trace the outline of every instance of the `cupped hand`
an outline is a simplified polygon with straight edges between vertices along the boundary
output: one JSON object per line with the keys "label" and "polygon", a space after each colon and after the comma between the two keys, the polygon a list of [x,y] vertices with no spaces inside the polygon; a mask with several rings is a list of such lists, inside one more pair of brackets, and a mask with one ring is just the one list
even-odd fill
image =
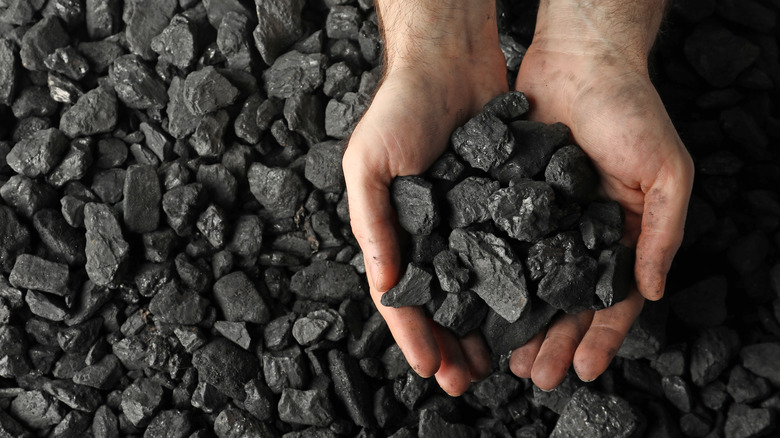
{"label": "cupped hand", "polygon": [[656,300],[663,296],[666,275],[682,239],[683,229],[693,178],[692,160],[679,137],[649,77],[646,64],[639,57],[631,58],[593,41],[561,44],[540,38],[531,45],[525,56],[517,79],[516,88],[524,92],[531,103],[530,119],[547,123],[561,122],[570,127],[573,139],[592,160],[600,176],[603,195],[620,203],[626,215],[624,243],[636,247],[635,284],[628,298],[610,308],[559,317],[547,329],[513,352],[510,361],[511,370],[520,377],[529,377],[542,389],[552,389],[562,381],[571,364],[582,381],[591,381],[603,373],[619,349],[629,329],[641,310],[645,299]]}
{"label": "cupped hand", "polygon": [[446,59],[437,61],[430,58],[415,64],[401,67],[397,64],[387,73],[370,106],[353,132],[344,155],[343,164],[349,201],[352,230],[362,249],[372,298],[411,367],[423,377],[435,376],[440,386],[450,395],[459,395],[467,389],[471,381],[485,377],[490,371],[489,355],[483,340],[476,332],[458,340],[452,333],[426,318],[421,307],[392,308],[381,305],[380,296],[398,282],[400,266],[399,231],[389,196],[389,187],[394,177],[422,174],[444,151],[453,130],[479,111],[488,100],[508,89],[504,61],[497,44],[492,48],[487,46],[478,59]]}

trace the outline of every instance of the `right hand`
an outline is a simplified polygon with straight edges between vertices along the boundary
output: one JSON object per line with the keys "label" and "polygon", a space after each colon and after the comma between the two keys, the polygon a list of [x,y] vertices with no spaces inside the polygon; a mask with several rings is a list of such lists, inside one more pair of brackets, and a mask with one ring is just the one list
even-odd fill
{"label": "right hand", "polygon": [[508,90],[504,57],[498,47],[494,8],[486,31],[477,33],[487,36],[488,41],[457,47],[438,40],[428,45],[415,45],[415,56],[400,57],[396,48],[389,45],[385,76],[369,108],[353,132],[344,155],[343,162],[353,232],[362,249],[372,298],[413,370],[423,377],[435,376],[440,386],[450,395],[461,395],[469,386],[470,382],[484,378],[490,371],[489,353],[480,335],[476,332],[458,340],[450,331],[427,319],[420,307],[391,308],[380,304],[381,295],[395,285],[400,277],[400,252],[396,216],[390,202],[389,187],[395,176],[422,174],[444,151],[453,130],[481,110],[482,106],[495,96]]}

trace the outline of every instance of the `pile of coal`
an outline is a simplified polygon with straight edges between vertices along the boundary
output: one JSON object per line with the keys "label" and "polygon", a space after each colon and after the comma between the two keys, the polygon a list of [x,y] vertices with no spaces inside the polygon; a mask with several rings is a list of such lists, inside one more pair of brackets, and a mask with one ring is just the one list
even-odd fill
{"label": "pile of coal", "polygon": [[[68,437],[408,437],[683,436],[739,438],[772,434],[780,414],[780,251],[780,163],[775,146],[780,140],[777,3],[770,0],[676,0],[654,55],[654,81],[696,163],[698,171],[683,244],[667,283],[668,300],[647,304],[610,368],[596,381],[584,384],[572,374],[553,392],[544,392],[511,374],[505,352],[559,312],[608,306],[621,298],[619,209],[593,197],[593,174],[561,125],[540,125],[520,119],[526,103],[516,92],[498,99],[454,135],[453,148],[423,177],[398,180],[394,193],[413,198],[414,208],[398,217],[412,233],[409,265],[394,298],[426,307],[438,322],[459,333],[482,328],[496,352],[492,374],[455,399],[411,370],[368,295],[362,255],[351,231],[341,160],[345,142],[381,79],[382,40],[372,0],[0,0],[0,435]],[[536,1],[498,1],[500,41],[511,81],[533,36]],[[591,284],[586,295],[557,294],[576,278]]]}

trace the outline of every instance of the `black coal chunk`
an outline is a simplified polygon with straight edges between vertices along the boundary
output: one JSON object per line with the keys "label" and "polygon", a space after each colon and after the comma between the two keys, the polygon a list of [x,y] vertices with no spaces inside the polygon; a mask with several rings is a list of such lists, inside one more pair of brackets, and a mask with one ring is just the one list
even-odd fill
{"label": "black coal chunk", "polygon": [[553,266],[549,273],[543,277],[538,286],[537,296],[557,309],[561,309],[568,313],[578,313],[593,306],[594,302],[594,296],[593,291],[596,284],[598,262],[590,257],[582,257],[573,262]]}
{"label": "black coal chunk", "polygon": [[93,135],[112,131],[116,126],[118,115],[117,101],[115,93],[106,87],[100,86],[81,96],[75,104],[63,114],[60,123],[60,129],[71,138],[75,137]]}
{"label": "black coal chunk", "polygon": [[270,319],[270,312],[254,285],[249,279],[243,271],[237,271],[221,277],[214,285],[213,290],[215,299],[221,310],[226,320],[231,321],[247,322],[259,324],[266,324]]}
{"label": "black coal chunk", "polygon": [[203,237],[205,237],[211,246],[218,249],[223,247],[225,243],[227,232],[227,219],[223,210],[213,204],[208,206],[204,212],[199,217],[196,226]]}
{"label": "black coal chunk", "polygon": [[49,16],[44,18],[33,25],[24,35],[21,42],[20,56],[22,64],[26,69],[33,71],[45,71],[46,67],[43,61],[58,48],[66,46],[69,41],[69,37],[58,18]]}
{"label": "black coal chunk", "polygon": [[316,261],[294,274],[290,282],[290,288],[295,294],[307,299],[332,303],[338,303],[347,298],[359,299],[363,297],[364,291],[359,276],[351,265],[330,261]]}
{"label": "black coal chunk", "polygon": [[189,74],[184,82],[183,95],[185,104],[191,113],[197,116],[201,116],[232,104],[238,96],[239,92],[228,79],[221,74],[211,65],[200,70],[195,71]]}
{"label": "black coal chunk", "polygon": [[169,120],[168,130],[170,134],[179,139],[184,138],[195,130],[199,123],[199,119],[188,107],[184,95],[184,80],[176,75],[171,81],[169,88],[167,89],[168,103],[166,110]]}
{"label": "black coal chunk", "polygon": [[315,186],[316,188],[328,193],[339,193],[344,190],[345,185],[341,161],[344,153],[344,144],[336,141],[329,141],[317,144],[311,147],[306,157],[305,178]]}
{"label": "black coal chunk", "polygon": [[769,380],[775,385],[780,384],[780,371],[776,366],[777,360],[780,360],[780,344],[775,342],[767,342],[744,346],[740,352],[740,356],[745,367],[753,373]]}
{"label": "black coal chunk", "polygon": [[65,409],[55,400],[50,395],[38,390],[32,391],[25,391],[16,396],[11,403],[9,413],[16,417],[20,421],[29,427],[35,429],[44,429],[58,424],[63,418],[65,414]]}
{"label": "black coal chunk", "polygon": [[515,140],[507,126],[496,116],[486,113],[481,113],[454,131],[452,135],[452,143],[456,153],[473,167],[485,171],[489,171],[503,164],[512,154],[516,146]]}
{"label": "black coal chunk", "polygon": [[374,426],[373,409],[373,392],[364,374],[356,361],[343,351],[334,349],[328,352],[328,365],[336,394],[344,405],[350,418],[359,426],[369,428]]}
{"label": "black coal chunk", "polygon": [[89,69],[89,65],[87,61],[76,48],[70,46],[57,49],[44,60],[45,67],[51,71],[64,75],[73,80],[79,81],[85,76]]}
{"label": "black coal chunk", "polygon": [[11,325],[2,325],[0,328],[0,376],[7,378],[16,378],[25,376],[31,369],[29,360],[26,353],[28,348],[25,336],[23,331],[16,327]]}
{"label": "black coal chunk", "polygon": [[478,231],[467,231],[460,229],[455,229],[450,235],[449,239],[450,249],[458,253],[461,262],[470,269],[473,275],[473,284],[471,288],[481,298],[496,312],[509,322],[514,322],[518,320],[528,302],[529,294],[526,284],[523,265],[505,240],[492,234]]}
{"label": "black coal chunk", "polygon": [[123,390],[121,397],[121,409],[126,419],[136,427],[144,427],[148,425],[162,405],[164,394],[163,388],[159,383],[147,378],[140,378]]}
{"label": "black coal chunk", "polygon": [[334,420],[334,412],[331,400],[327,391],[320,389],[301,390],[286,388],[282,392],[278,405],[278,413],[281,420],[289,423],[314,426],[325,427],[329,426]]}
{"label": "black coal chunk", "polygon": [[527,180],[519,182],[509,187],[495,191],[489,198],[488,208],[494,223],[511,237],[520,241],[534,242],[540,239],[553,230],[552,216],[555,198],[555,194],[552,188],[544,182]]}
{"label": "black coal chunk", "polygon": [[144,438],[184,438],[189,437],[193,427],[190,413],[188,411],[174,410],[165,410],[156,415],[149,424],[144,433]]}
{"label": "black coal chunk", "polygon": [[283,114],[290,130],[294,131],[301,135],[309,145],[313,145],[325,139],[324,113],[319,95],[304,93],[297,93],[286,100],[283,109]]}
{"label": "black coal chunk", "polygon": [[331,99],[328,103],[325,109],[325,131],[327,135],[337,139],[344,140],[350,136],[359,120],[367,109],[370,103],[370,96],[366,95],[361,92],[346,92],[341,99]]}
{"label": "black coal chunk", "polygon": [[356,7],[345,5],[335,5],[331,7],[326,19],[325,30],[328,38],[335,39],[345,39],[358,40],[358,33],[360,29],[361,21],[360,13]]}
{"label": "black coal chunk", "polygon": [[405,176],[395,178],[391,184],[390,193],[391,199],[396,211],[399,223],[403,229],[414,235],[427,235],[439,224],[440,214],[433,191],[433,185],[419,176]]}
{"label": "black coal chunk", "polygon": [[481,325],[488,312],[489,308],[485,304],[476,294],[468,290],[464,290],[458,293],[448,293],[433,315],[433,320],[443,326],[448,328],[460,336],[464,336]]}
{"label": "black coal chunk", "polygon": [[272,65],[280,54],[299,39],[303,34],[301,15],[305,0],[274,0],[270,1],[255,2],[258,21],[258,25],[253,32],[255,43],[258,51],[266,64]]}
{"label": "black coal chunk", "polygon": [[11,41],[7,39],[0,39],[0,104],[11,105],[15,96],[18,80],[19,70],[17,56],[17,50]]}
{"label": "black coal chunk", "polygon": [[53,186],[59,188],[71,181],[78,181],[85,177],[93,162],[91,152],[91,140],[84,138],[72,140],[70,148],[58,165],[47,177],[47,182]]}
{"label": "black coal chunk", "polygon": [[217,338],[199,349],[194,353],[192,362],[201,380],[219,389],[222,393],[240,401],[245,398],[244,385],[256,376],[260,369],[259,363],[255,355],[244,350],[233,343],[223,338]]}
{"label": "black coal chunk", "polygon": [[326,67],[326,56],[321,54],[303,54],[297,51],[290,51],[279,57],[274,61],[272,66],[263,73],[263,77],[269,97],[284,99],[290,98],[297,93],[310,93],[321,86],[324,80],[324,71]]}
{"label": "black coal chunk", "polygon": [[753,403],[765,399],[771,395],[772,391],[771,385],[767,379],[757,376],[738,364],[730,370],[729,375],[727,390],[736,403]]}
{"label": "black coal chunk", "polygon": [[421,409],[417,433],[418,437],[444,438],[442,437],[465,438],[475,438],[479,435],[476,430],[464,424],[452,423],[445,420],[435,410],[429,409]]}
{"label": "black coal chunk", "polygon": [[433,264],[441,289],[447,292],[454,293],[458,293],[462,291],[467,284],[469,279],[469,270],[461,266],[458,260],[457,254],[451,251],[447,250],[439,253],[433,258]]}
{"label": "black coal chunk", "polygon": [[[530,107],[528,100],[522,92],[513,90],[507,93],[503,93],[497,96],[487,103],[483,108],[483,112],[493,115],[506,122],[510,122],[518,119],[528,111]],[[518,146],[523,144],[518,142]]]}
{"label": "black coal chunk", "polygon": [[687,59],[696,71],[713,87],[724,87],[729,85],[737,78],[739,74],[752,64],[760,56],[760,49],[745,38],[734,34],[726,28],[716,23],[710,22],[702,22],[686,39],[684,45],[684,52]]}
{"label": "black coal chunk", "polygon": [[598,279],[595,287],[597,296],[604,307],[609,307],[625,299],[628,295],[633,277],[635,254],[633,250],[618,243],[607,249],[601,251],[598,261]]}
{"label": "black coal chunk", "polygon": [[545,170],[545,181],[558,192],[566,197],[579,202],[587,201],[594,195],[599,179],[587,155],[578,146],[569,145],[556,150]]}
{"label": "black coal chunk", "polygon": [[75,373],[72,378],[75,383],[91,387],[102,390],[109,390],[113,388],[122,376],[123,370],[121,363],[117,357],[112,354],[108,354],[97,363],[86,367]]}
{"label": "black coal chunk", "polygon": [[4,185],[0,187],[0,197],[4,200],[6,204],[12,207],[23,216],[29,218],[33,216],[35,212],[48,207],[53,207],[56,202],[56,191],[50,186],[22,175],[13,175]]}
{"label": "black coal chunk", "polygon": [[30,236],[29,229],[20,222],[12,209],[4,205],[0,205],[0,269],[4,272],[10,272],[18,255],[26,251],[30,243]]}
{"label": "black coal chunk", "polygon": [[427,271],[420,266],[414,263],[409,263],[407,266],[403,275],[396,285],[382,295],[381,303],[386,306],[398,307],[409,306],[418,306],[423,305],[432,299],[431,288],[432,274]]}
{"label": "black coal chunk", "polygon": [[178,5],[177,0],[130,0],[125,3],[122,17],[126,24],[125,36],[131,52],[147,60],[155,59],[156,55],[151,46],[152,39],[165,29]]}
{"label": "black coal chunk", "polygon": [[133,165],[128,168],[125,176],[124,187],[124,222],[129,230],[138,233],[144,233],[156,230],[159,224],[160,204],[162,196],[159,179],[155,167],[148,165]]}
{"label": "black coal chunk", "polygon": [[49,128],[34,133],[17,143],[10,151],[6,157],[7,164],[16,172],[31,178],[47,174],[59,163],[68,146],[67,138],[57,128]]}
{"label": "black coal chunk", "polygon": [[61,402],[73,409],[85,412],[94,412],[103,402],[103,396],[99,391],[93,388],[77,384],[67,380],[55,380],[47,382],[43,385],[43,390],[50,394]]}
{"label": "black coal chunk", "polygon": [[224,15],[219,27],[217,37],[217,45],[221,53],[226,59],[226,66],[233,70],[251,72],[254,65],[255,52],[250,40],[251,29],[250,28],[250,16],[233,11],[229,11]]}
{"label": "black coal chunk", "polygon": [[[217,416],[214,422],[214,432],[218,438],[239,438],[245,436],[257,436],[255,437],[277,436],[268,424],[254,420],[243,410],[237,409],[233,407],[228,407]],[[196,437],[200,438],[209,436],[207,432]],[[194,433],[191,437],[197,436]]]}
{"label": "black coal chunk", "polygon": [[592,437],[629,437],[641,428],[640,420],[626,400],[614,395],[608,395],[596,392],[586,387],[582,387],[575,392],[559,418],[550,436],[558,438],[567,437],[587,438]]}
{"label": "black coal chunk", "polygon": [[50,255],[54,261],[66,263],[71,266],[76,266],[83,265],[86,261],[85,252],[85,235],[69,225],[58,211],[51,209],[45,209],[37,212],[33,217],[33,225],[41,240],[48,250]]}
{"label": "black coal chunk", "polygon": [[61,296],[69,295],[70,291],[68,285],[70,279],[69,270],[66,265],[53,262],[28,254],[22,254],[17,258],[13,268],[8,279],[13,286],[17,287],[37,290]]}
{"label": "black coal chunk", "polygon": [[690,373],[693,383],[700,387],[716,380],[728,367],[731,359],[736,353],[739,345],[739,339],[737,333],[726,327],[721,326],[703,330],[692,344],[690,354]]}
{"label": "black coal chunk", "polygon": [[510,130],[517,143],[514,153],[505,163],[491,171],[492,176],[505,184],[516,180],[535,177],[544,170],[553,154],[568,141],[570,132],[567,126],[560,123],[548,124],[533,121],[519,120],[509,124]]}
{"label": "black coal chunk", "polygon": [[772,431],[776,424],[774,411],[764,408],[752,408],[745,404],[734,403],[730,407],[728,411],[724,428],[726,438],[741,438],[761,436]]}
{"label": "black coal chunk", "polygon": [[86,272],[90,279],[98,286],[108,286],[112,287],[118,285],[124,272],[126,262],[129,258],[129,244],[124,240],[119,222],[108,204],[88,203],[84,207],[84,222],[86,230]]}
{"label": "black coal chunk", "polygon": [[558,310],[540,299],[531,299],[519,318],[513,323],[507,322],[504,318],[494,311],[489,311],[483,322],[481,329],[488,345],[495,354],[505,354],[523,345],[549,323]]}
{"label": "black coal chunk", "polygon": [[500,189],[500,184],[496,181],[480,177],[468,177],[449,190],[445,196],[447,203],[447,215],[449,219],[449,225],[453,228],[463,228],[472,224],[483,222],[492,218],[488,207],[488,203],[492,194]]}
{"label": "black coal chunk", "polygon": [[186,236],[191,234],[194,225],[200,212],[201,208],[205,207],[206,199],[205,192],[202,185],[198,183],[194,183],[171,189],[164,194],[162,198],[162,206],[165,213],[168,225],[180,236]]}
{"label": "black coal chunk", "polygon": [[205,315],[208,301],[196,292],[179,287],[172,283],[166,283],[154,296],[149,304],[149,309],[156,317],[165,322],[176,324],[182,324],[193,325],[202,321]]}
{"label": "black coal chunk", "polygon": [[251,192],[260,203],[276,218],[292,217],[304,202],[307,192],[301,177],[289,168],[277,168],[267,167],[260,163],[253,163],[249,169],[248,173],[249,187]]}
{"label": "black coal chunk", "polygon": [[169,63],[181,69],[186,70],[193,64],[197,55],[197,29],[194,23],[187,16],[179,14],[173,17],[170,22],[160,34],[151,39],[150,44],[150,48],[155,52],[159,54],[159,59]]}
{"label": "black coal chunk", "polygon": [[59,106],[51,97],[48,88],[37,86],[31,86],[23,89],[19,94],[17,98],[13,103],[12,108],[13,115],[19,119],[31,116],[42,117],[50,117],[56,112]]}
{"label": "black coal chunk", "polygon": [[341,99],[348,92],[354,92],[358,90],[360,79],[359,75],[355,74],[350,66],[344,62],[339,62],[329,66],[325,73],[325,80],[323,86],[323,91],[325,95],[337,99]]}
{"label": "black coal chunk", "polygon": [[116,94],[125,105],[134,109],[162,109],[168,102],[167,90],[165,85],[153,71],[137,55],[125,55],[116,59],[109,71],[109,75]]}
{"label": "black coal chunk", "polygon": [[579,225],[583,241],[588,249],[592,250],[606,248],[617,242],[623,236],[624,217],[623,210],[617,202],[613,201],[603,202],[598,201],[590,203],[580,219]]}

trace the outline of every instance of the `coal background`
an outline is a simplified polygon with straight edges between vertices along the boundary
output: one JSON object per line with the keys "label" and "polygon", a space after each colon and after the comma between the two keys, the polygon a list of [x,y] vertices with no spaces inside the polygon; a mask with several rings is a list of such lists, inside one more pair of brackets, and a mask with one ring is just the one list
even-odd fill
{"label": "coal background", "polygon": [[[777,0],[686,0],[674,1],[652,57],[653,78],[696,164],[697,173],[684,241],[669,277],[667,299],[647,305],[609,371],[590,385],[571,378],[548,394],[509,374],[505,359],[497,361],[494,374],[455,400],[411,372],[366,297],[359,250],[350,234],[339,159],[343,140],[367,104],[380,76],[381,46],[370,1],[277,0],[252,2],[173,0],[0,0],[0,408],[0,427],[7,436],[399,436],[618,436],[622,435],[744,437],[775,433],[780,406],[780,266],[777,249],[780,239],[780,162],[776,145],[780,139]],[[534,2],[504,2],[500,7],[501,40],[510,71],[516,71],[534,30]],[[593,427],[592,420],[604,412],[611,428]]]}

